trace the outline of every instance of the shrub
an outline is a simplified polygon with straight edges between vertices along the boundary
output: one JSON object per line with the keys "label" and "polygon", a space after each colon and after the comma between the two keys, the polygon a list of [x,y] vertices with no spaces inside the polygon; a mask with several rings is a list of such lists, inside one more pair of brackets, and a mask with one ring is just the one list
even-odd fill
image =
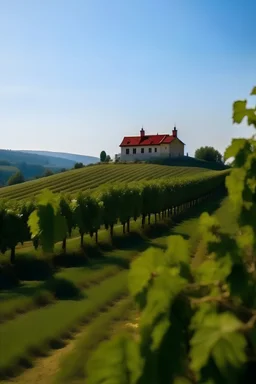
{"label": "shrub", "polygon": [[18,171],[9,178],[8,183],[9,187],[11,185],[20,184],[18,183],[23,183],[25,180],[23,174],[19,171]]}
{"label": "shrub", "polygon": [[33,298],[35,305],[40,306],[44,306],[53,302],[55,298],[52,293],[46,290],[41,290],[37,292],[36,292]]}
{"label": "shrub", "polygon": [[80,289],[72,282],[64,278],[56,278],[54,277],[47,282],[46,283],[46,289],[47,289],[58,299],[68,299],[77,298],[82,295],[81,294]]}

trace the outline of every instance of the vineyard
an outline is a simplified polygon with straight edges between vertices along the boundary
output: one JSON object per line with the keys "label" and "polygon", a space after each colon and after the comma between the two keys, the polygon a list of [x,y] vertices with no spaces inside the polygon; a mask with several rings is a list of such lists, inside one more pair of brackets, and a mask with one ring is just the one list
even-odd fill
{"label": "vineyard", "polygon": [[[255,383],[256,371],[256,278],[256,229],[255,225],[256,205],[256,143],[254,135],[251,139],[234,139],[225,152],[225,159],[234,158],[232,170],[212,171],[147,180],[125,179],[121,182],[109,183],[83,190],[69,189],[69,194],[54,193],[47,188],[34,198],[25,193],[18,199],[2,199],[0,206],[0,241],[1,259],[0,282],[4,288],[0,293],[0,377],[4,384],[12,383],[93,384],[234,384]],[[256,108],[247,108],[247,101],[236,101],[233,107],[233,121],[240,124],[246,116],[249,125],[256,126]],[[29,240],[32,252],[16,247]],[[256,86],[251,94],[256,95]],[[78,237],[72,235],[77,230]]]}
{"label": "vineyard", "polygon": [[151,215],[154,215],[156,223],[158,215],[165,217],[183,211],[223,185],[225,178],[229,171],[209,172],[189,177],[174,178],[138,183],[113,183],[97,189],[92,192],[80,192],[74,196],[59,194],[55,194],[49,190],[44,190],[37,199],[21,201],[2,201],[0,208],[0,251],[4,254],[8,249],[11,253],[11,263],[15,262],[15,251],[17,244],[32,240],[35,248],[41,246],[44,253],[53,252],[55,243],[62,240],[63,252],[66,252],[66,245],[67,237],[71,237],[73,229],[78,228],[80,236],[81,249],[84,245],[84,234],[95,235],[96,243],[98,239],[98,231],[103,226],[110,231],[111,240],[113,237],[115,224],[121,223],[123,227],[123,233],[130,231],[130,221],[141,217],[143,229],[147,218],[150,225]]}
{"label": "vineyard", "polygon": [[[5,350],[5,354],[0,354],[0,376],[4,379],[3,383],[31,384],[37,382],[41,384],[50,383],[83,383],[85,376],[85,362],[97,345],[107,338],[118,334],[124,330],[136,336],[136,324],[132,325],[139,314],[128,295],[127,286],[127,267],[130,262],[141,255],[143,250],[152,247],[156,250],[168,243],[170,231],[169,226],[164,226],[164,232],[160,233],[162,223],[159,223],[158,236],[148,237],[149,224],[145,224],[145,231],[140,229],[142,222],[141,217],[137,222],[131,221],[130,228],[131,233],[123,235],[122,226],[116,225],[115,234],[125,240],[119,244],[119,248],[106,251],[106,244],[111,245],[111,240],[104,236],[105,230],[99,230],[99,238],[97,248],[103,252],[102,257],[89,261],[85,258],[84,263],[80,266],[66,268],[59,265],[53,276],[40,281],[24,281],[18,286],[0,293],[0,329],[1,347]],[[177,215],[187,215],[186,211],[198,216],[197,210],[200,206],[209,208],[209,200],[206,195],[200,195],[200,189],[194,188],[201,197],[197,200],[192,200],[190,205],[185,203],[178,208],[174,205],[170,214],[173,221]],[[195,234],[196,219],[194,218],[177,227],[177,233],[183,230],[190,235]],[[42,261],[41,253],[38,257],[38,268],[45,268],[42,262],[51,264],[56,261],[55,255],[47,253]],[[17,252],[16,268],[20,268],[21,263],[27,263],[22,259],[23,253]],[[79,250],[80,240],[74,238],[67,241],[67,248],[75,244]],[[87,244],[93,246],[94,241],[87,235],[83,238]],[[225,174],[219,176],[218,185],[224,179]],[[38,198],[38,203],[42,205],[42,200]],[[210,195],[214,196],[216,192],[211,191]],[[72,258],[75,266],[75,253]],[[75,340],[69,338],[74,334]],[[125,238],[130,242],[127,249],[127,242]],[[36,258],[37,250],[32,257]],[[217,185],[211,181],[212,187]],[[54,351],[48,356],[50,350]]]}
{"label": "vineyard", "polygon": [[126,182],[148,180],[173,177],[190,176],[208,172],[208,169],[197,167],[189,167],[167,166],[148,164],[110,164],[102,165],[88,166],[82,169],[67,171],[67,172],[36,180],[13,186],[1,188],[0,191],[0,198],[17,199],[25,199],[33,197],[43,189],[47,188],[54,192],[60,192],[75,193],[79,191],[84,191],[90,189],[94,189],[106,183]]}

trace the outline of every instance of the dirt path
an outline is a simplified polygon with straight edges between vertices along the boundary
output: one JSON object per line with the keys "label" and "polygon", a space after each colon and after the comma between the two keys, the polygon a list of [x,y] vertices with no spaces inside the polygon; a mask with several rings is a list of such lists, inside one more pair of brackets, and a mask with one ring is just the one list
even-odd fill
{"label": "dirt path", "polygon": [[35,360],[34,365],[31,369],[27,369],[20,375],[14,378],[8,380],[0,381],[0,384],[51,384],[59,369],[59,364],[61,359],[73,349],[76,342],[85,332],[85,327],[83,327],[74,337],[72,340],[68,340],[66,345],[62,348],[57,350],[53,350],[49,356],[43,358],[39,358]]}
{"label": "dirt path", "polygon": [[[75,346],[77,341],[82,337],[84,337],[87,328],[89,324],[81,327],[79,331],[76,333],[72,339],[66,341],[67,344],[63,348],[52,350],[50,354],[46,357],[39,358],[34,360],[34,366],[31,368],[26,370],[18,376],[7,380],[0,381],[0,384],[52,384],[59,370],[60,362],[66,355],[70,353]],[[137,318],[134,319],[136,313],[135,311],[131,311],[129,318],[124,321],[118,322],[113,321],[113,325],[109,331],[110,335],[113,335],[126,328],[128,330],[136,328],[137,324]],[[122,298],[121,300],[115,303],[114,306],[115,306],[122,302]],[[110,305],[109,310],[114,307]]]}

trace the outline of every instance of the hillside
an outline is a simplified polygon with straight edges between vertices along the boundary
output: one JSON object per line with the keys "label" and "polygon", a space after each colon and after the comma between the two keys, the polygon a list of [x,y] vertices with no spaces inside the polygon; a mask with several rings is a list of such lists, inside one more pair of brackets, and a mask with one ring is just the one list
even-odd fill
{"label": "hillside", "polygon": [[220,162],[212,162],[198,159],[193,157],[185,156],[183,157],[169,158],[157,158],[155,159],[153,158],[147,161],[148,163],[153,164],[167,165],[174,166],[199,167],[213,170],[223,170],[229,168],[229,167]]}
{"label": "hillside", "polygon": [[99,162],[100,159],[96,157],[84,155],[75,154],[58,152],[44,151],[37,151],[27,150],[21,152],[27,153],[41,155],[46,156],[55,157],[63,159],[67,159],[72,161],[75,162],[81,162],[85,165],[92,164]]}
{"label": "hillside", "polygon": [[83,191],[89,189],[93,189],[103,184],[117,182],[127,182],[143,180],[149,180],[166,177],[181,176],[196,174],[200,172],[210,172],[206,169],[197,167],[188,167],[168,166],[152,164],[102,164],[100,165],[89,166],[76,170],[72,170],[45,178],[26,182],[22,184],[6,187],[0,189],[0,198],[19,199],[23,199],[34,196],[44,188],[48,188],[55,192],[65,192],[74,193],[78,191]]}

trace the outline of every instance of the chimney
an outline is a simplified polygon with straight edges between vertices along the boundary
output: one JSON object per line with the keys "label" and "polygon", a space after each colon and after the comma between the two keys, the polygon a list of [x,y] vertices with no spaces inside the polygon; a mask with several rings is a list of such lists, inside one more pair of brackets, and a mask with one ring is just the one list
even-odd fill
{"label": "chimney", "polygon": [[142,129],[140,131],[140,136],[143,137],[145,136],[145,132],[142,126]]}
{"label": "chimney", "polygon": [[177,130],[175,125],[174,128],[172,132],[173,137],[177,137]]}

